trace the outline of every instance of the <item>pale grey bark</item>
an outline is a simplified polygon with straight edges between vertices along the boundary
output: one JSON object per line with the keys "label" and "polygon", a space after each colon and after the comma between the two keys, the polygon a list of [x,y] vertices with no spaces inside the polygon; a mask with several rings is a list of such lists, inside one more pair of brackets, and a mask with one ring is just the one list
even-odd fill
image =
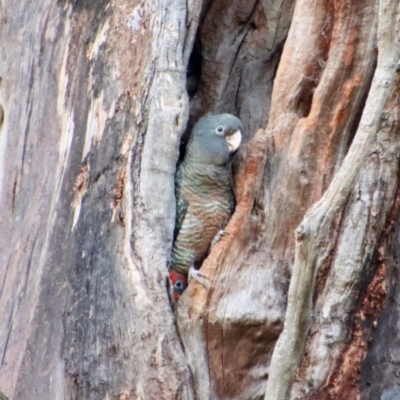
{"label": "pale grey bark", "polygon": [[0,267],[0,387],[11,399],[193,398],[189,371],[175,327],[166,289],[167,271],[174,221],[174,176],[180,138],[188,117],[188,101],[184,85],[187,65],[202,3],[181,1],[138,2],[120,1],[2,1],[1,28],[1,104],[6,115],[1,135],[1,179]]}

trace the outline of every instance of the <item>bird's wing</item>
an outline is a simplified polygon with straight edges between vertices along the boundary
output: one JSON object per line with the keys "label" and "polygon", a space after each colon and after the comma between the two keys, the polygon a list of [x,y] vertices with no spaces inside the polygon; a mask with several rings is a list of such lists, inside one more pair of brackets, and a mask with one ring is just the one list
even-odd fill
{"label": "bird's wing", "polygon": [[181,182],[182,178],[180,169],[179,168],[176,177],[175,187],[176,205],[176,214],[174,234],[174,242],[179,232],[181,227],[187,211],[188,205],[188,204],[183,197],[181,193]]}

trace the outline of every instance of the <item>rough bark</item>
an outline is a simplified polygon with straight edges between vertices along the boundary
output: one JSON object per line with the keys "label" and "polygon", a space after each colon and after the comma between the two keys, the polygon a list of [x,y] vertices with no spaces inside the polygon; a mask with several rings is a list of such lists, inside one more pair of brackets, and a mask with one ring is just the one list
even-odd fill
{"label": "rough bark", "polygon": [[400,396],[398,373],[399,353],[399,336],[398,332],[399,318],[399,286],[400,234],[399,214],[400,206],[400,192],[398,188],[395,204],[389,217],[387,229],[383,235],[379,245],[379,251],[378,262],[379,268],[375,276],[377,277],[370,285],[372,293],[368,296],[368,292],[363,297],[369,300],[357,316],[357,324],[363,328],[361,340],[356,341],[361,345],[356,348],[357,352],[356,362],[361,379],[361,399],[371,399],[380,398],[384,400],[394,400]]}
{"label": "rough bark", "polygon": [[[200,387],[205,390],[204,398],[260,398],[264,395],[271,354],[283,324],[288,281],[294,257],[293,232],[308,208],[323,194],[342,162],[354,133],[369,88],[376,59],[376,25],[375,2],[319,2],[299,1],[296,5],[293,21],[274,83],[268,126],[264,135],[260,132],[256,139],[248,145],[247,161],[237,176],[239,206],[227,229],[229,235],[216,247],[203,265],[203,270],[211,277],[212,289],[208,292],[194,283],[179,305],[179,325],[189,362]],[[249,186],[246,197],[241,195],[241,185]],[[256,157],[257,163],[252,163],[252,157]]]}
{"label": "rough bark", "polygon": [[[347,365],[334,371],[340,354],[354,368],[354,348],[344,349],[349,332],[347,325],[351,313],[356,307],[365,270],[371,269],[374,254],[394,200],[397,187],[399,144],[397,110],[398,82],[395,78],[397,59],[395,40],[396,17],[398,2],[381,1],[380,6],[378,36],[378,64],[359,126],[348,154],[330,186],[319,202],[308,212],[296,231],[296,249],[293,273],[289,290],[285,326],[274,351],[265,399],[314,398],[339,398],[345,394],[356,399],[356,391],[344,390],[343,383],[353,371]],[[324,268],[324,277],[316,297],[315,288],[317,271]],[[292,392],[292,386],[301,356],[303,366],[297,373],[298,382]],[[306,349],[303,347],[312,324],[312,330]],[[331,385],[333,372],[339,375]],[[322,384],[334,387],[321,389]],[[317,397],[311,396],[320,389]],[[394,112],[395,118],[387,117]]]}
{"label": "rough bark", "polygon": [[[379,34],[394,60],[382,62],[385,52],[380,51],[377,65],[377,29],[379,4],[393,7],[391,16],[399,19],[398,1],[376,0],[353,1],[267,0],[142,1],[112,0],[42,0],[38,2],[5,0],[1,3],[0,84],[0,264],[0,349],[0,389],[12,399],[229,399],[296,398],[319,399],[394,398],[399,392],[397,374],[399,226],[399,72],[394,72],[400,48]],[[235,164],[237,208],[222,240],[214,247],[202,267],[212,283],[208,289],[192,282],[172,313],[167,292],[167,266],[170,255],[174,218],[174,175],[181,135],[183,144],[193,123],[208,111],[235,113],[246,125],[245,142]],[[388,86],[382,83],[381,70],[386,68]],[[304,218],[295,238],[293,233]]]}
{"label": "rough bark", "polygon": [[251,137],[258,128],[265,127],[268,119],[273,80],[280,57],[283,44],[291,21],[294,4],[294,0],[251,1],[239,0],[233,1],[223,0],[209,1],[204,1],[202,18],[197,35],[197,41],[201,49],[201,75],[198,89],[191,101],[190,108],[190,125],[206,112],[231,112],[239,114],[246,128],[246,137]]}
{"label": "rough bark", "polygon": [[200,4],[183,1],[137,2],[122,1],[23,1],[3,1],[1,19],[1,105],[5,111],[1,140],[1,198],[0,245],[1,267],[0,388],[13,399],[193,398],[189,372],[175,328],[166,290],[166,262],[170,253],[174,216],[174,176],[179,140],[188,118],[188,101],[184,86],[187,63],[200,12]]}

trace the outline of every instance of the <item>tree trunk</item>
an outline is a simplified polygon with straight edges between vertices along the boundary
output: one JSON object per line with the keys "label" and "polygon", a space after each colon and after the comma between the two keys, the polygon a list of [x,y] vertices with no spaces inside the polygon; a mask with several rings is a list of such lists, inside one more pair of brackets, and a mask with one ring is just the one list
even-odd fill
{"label": "tree trunk", "polygon": [[[373,261],[379,241],[393,202],[398,184],[398,155],[400,150],[398,114],[400,110],[398,103],[399,85],[400,79],[395,79],[397,59],[395,37],[397,2],[383,1],[380,8],[378,26],[378,61],[373,80],[356,134],[348,153],[333,181],[320,200],[308,212],[296,231],[296,248],[293,272],[289,292],[285,326],[274,351],[265,399],[314,398],[340,398],[345,396],[356,399],[360,393],[353,386],[358,376],[358,369],[364,355],[365,339],[361,321],[365,318],[365,314],[375,314],[382,306],[383,294],[382,279],[385,269],[377,260]],[[369,272],[374,275],[371,284],[367,289],[361,304],[357,304],[364,275]],[[356,310],[358,305],[360,308],[354,322],[352,343],[348,344],[350,314]],[[296,370],[298,378],[295,387],[291,391]],[[338,366],[339,356],[344,364]],[[374,272],[372,264],[378,264]],[[300,357],[302,365],[298,368]]]}
{"label": "tree trunk", "polygon": [[174,174],[180,136],[186,124],[188,103],[184,85],[186,66],[197,25],[199,6],[194,4],[188,10],[186,1],[145,2],[136,4],[126,1],[44,1],[39,2],[23,1],[5,1],[2,8],[2,85],[1,103],[5,115],[1,138],[2,170],[2,212],[1,228],[2,286],[0,311],[3,323],[0,329],[1,357],[0,388],[12,399],[67,399],[193,398],[189,372],[176,331],[166,289],[167,270],[166,263],[170,253],[174,219]]}
{"label": "tree trunk", "polygon": [[[399,151],[400,147],[399,0],[330,1],[290,0],[181,1],[74,0],[3,1],[1,5],[0,129],[0,272],[0,388],[11,400],[74,399],[394,399],[399,395],[398,356],[400,224]],[[215,245],[202,267],[211,282],[209,289],[192,282],[173,310],[170,304],[167,279],[174,224],[174,176],[181,138],[184,145],[194,121],[209,111],[236,113],[246,125],[245,141],[234,165],[237,207],[222,240]]]}

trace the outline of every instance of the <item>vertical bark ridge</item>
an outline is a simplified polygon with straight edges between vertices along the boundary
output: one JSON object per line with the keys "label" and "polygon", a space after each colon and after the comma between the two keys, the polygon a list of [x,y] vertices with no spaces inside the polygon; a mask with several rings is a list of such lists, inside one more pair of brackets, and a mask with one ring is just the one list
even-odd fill
{"label": "vertical bark ridge", "polygon": [[[396,180],[390,179],[393,171],[397,177],[398,160],[394,156],[398,150],[396,135],[390,135],[380,128],[385,125],[386,116],[383,112],[388,98],[397,86],[394,80],[395,65],[397,61],[394,43],[394,26],[397,4],[389,4],[384,1],[379,18],[378,41],[379,50],[378,65],[359,127],[349,152],[342,165],[322,199],[308,211],[303,221],[296,230],[296,254],[293,274],[289,291],[285,326],[274,351],[265,399],[281,399],[305,396],[312,398],[313,391],[321,385],[328,374],[329,367],[337,360],[343,340],[348,333],[344,325],[345,318],[354,307],[358,294],[362,270],[369,266],[388,213],[392,205],[397,184]],[[331,279],[326,285],[320,310],[313,310],[312,298],[316,273],[319,265],[320,244],[334,233],[334,218],[342,212],[353,187],[358,188],[362,194],[362,203],[351,203],[346,208],[346,215],[353,223],[344,224],[332,269]],[[306,350],[309,368],[304,375],[299,378],[300,382],[290,395],[298,363],[303,353],[303,348],[311,323],[311,314],[318,311],[316,325],[323,328],[318,328],[318,334],[310,337],[311,344]],[[330,324],[334,325],[336,329],[323,329]],[[325,362],[329,350],[331,359],[329,363]],[[328,242],[328,249],[333,247]]]}
{"label": "vertical bark ridge", "polygon": [[175,328],[166,290],[167,264],[170,252],[174,219],[174,175],[179,142],[188,114],[188,101],[184,86],[186,67],[200,12],[201,2],[193,4],[178,0],[128,2],[123,0],[77,1],[60,0],[36,2],[4,2],[2,12],[2,52],[0,103],[6,113],[0,140],[2,158],[1,209],[0,231],[10,233],[0,237],[0,257],[8,267],[0,270],[1,293],[0,312],[6,323],[0,327],[0,388],[13,399],[44,398],[97,399],[102,398],[193,398],[189,371]]}

